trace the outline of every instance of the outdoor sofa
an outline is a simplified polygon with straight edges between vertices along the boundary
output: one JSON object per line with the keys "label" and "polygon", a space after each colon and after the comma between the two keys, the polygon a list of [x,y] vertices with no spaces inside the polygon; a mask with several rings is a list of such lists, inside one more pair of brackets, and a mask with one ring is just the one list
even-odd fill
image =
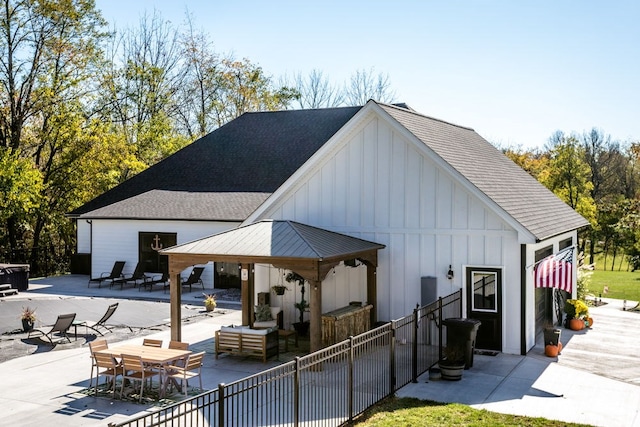
{"label": "outdoor sofa", "polygon": [[247,326],[224,326],[215,332],[215,354],[217,359],[219,354],[226,353],[238,355],[255,356],[261,357],[264,364],[270,356],[279,355],[279,337],[277,328],[263,329],[252,329]]}

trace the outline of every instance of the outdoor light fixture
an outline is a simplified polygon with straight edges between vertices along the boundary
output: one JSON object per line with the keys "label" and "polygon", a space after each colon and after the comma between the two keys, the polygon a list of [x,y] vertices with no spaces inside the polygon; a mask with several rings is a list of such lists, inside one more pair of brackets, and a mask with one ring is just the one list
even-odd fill
{"label": "outdoor light fixture", "polygon": [[454,277],[454,272],[451,265],[449,265],[449,269],[447,273],[447,279],[452,280]]}

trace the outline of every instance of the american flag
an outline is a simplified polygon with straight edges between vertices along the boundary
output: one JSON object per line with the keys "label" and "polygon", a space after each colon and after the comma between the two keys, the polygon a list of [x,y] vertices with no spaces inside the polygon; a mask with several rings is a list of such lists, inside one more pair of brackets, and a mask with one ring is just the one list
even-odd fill
{"label": "american flag", "polygon": [[540,261],[534,268],[534,275],[535,287],[540,288],[557,288],[571,293],[573,284],[573,246],[560,252],[549,256]]}

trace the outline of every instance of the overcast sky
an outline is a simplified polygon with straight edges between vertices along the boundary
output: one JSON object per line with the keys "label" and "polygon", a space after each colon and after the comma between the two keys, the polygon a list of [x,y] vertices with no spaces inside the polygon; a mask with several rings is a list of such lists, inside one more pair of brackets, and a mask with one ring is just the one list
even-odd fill
{"label": "overcast sky", "polygon": [[160,12],[162,17],[178,25],[184,22],[187,9],[193,16],[196,26],[208,33],[217,53],[235,53],[236,58],[247,58],[275,78],[300,72],[306,75],[315,68],[337,83],[345,82],[357,69],[388,75],[398,102],[404,102],[422,114],[473,128],[488,141],[504,146],[542,147],[556,130],[581,133],[595,127],[623,142],[640,140],[640,118],[638,114],[640,95],[640,1],[510,1],[428,1],[367,1],[189,0],[96,0],[97,6],[109,22],[120,27],[137,24],[144,13]]}

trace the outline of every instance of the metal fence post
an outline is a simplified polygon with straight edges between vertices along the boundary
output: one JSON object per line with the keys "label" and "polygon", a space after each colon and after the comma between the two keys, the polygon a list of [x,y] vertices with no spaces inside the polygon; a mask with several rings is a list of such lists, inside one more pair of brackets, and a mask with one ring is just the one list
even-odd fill
{"label": "metal fence post", "polygon": [[395,360],[396,346],[396,321],[392,321],[391,326],[390,335],[391,335],[389,348],[390,354],[390,367],[389,371],[390,377],[390,388],[389,395],[393,395],[396,390],[396,364]]}
{"label": "metal fence post", "polygon": [[419,310],[419,304],[416,304],[416,307],[413,312],[413,332],[412,355],[412,382],[417,384],[418,370],[418,344]]}
{"label": "metal fence post", "polygon": [[439,349],[439,360],[442,360],[443,356],[443,349],[442,345],[443,335],[442,330],[443,324],[442,319],[443,321],[442,314],[443,316],[442,309],[442,305],[443,307],[442,301],[443,301],[442,297],[439,297],[438,302],[438,317],[440,320],[438,327],[438,336],[439,341],[438,345]]}
{"label": "metal fence post", "polygon": [[355,354],[354,347],[354,340],[353,336],[349,336],[349,353],[348,386],[348,410],[349,422],[353,421],[353,411],[354,393],[354,389],[353,385],[354,381],[354,373],[353,375],[354,367]]}
{"label": "metal fence post", "polygon": [[224,411],[225,403],[225,384],[221,382],[218,386],[219,395],[218,406],[218,427],[225,427],[225,409]]}
{"label": "metal fence post", "polygon": [[294,423],[294,427],[298,427],[299,423],[299,416],[300,394],[300,369],[301,359],[299,356],[295,358],[294,383],[294,397],[293,401],[294,405],[293,412]]}

